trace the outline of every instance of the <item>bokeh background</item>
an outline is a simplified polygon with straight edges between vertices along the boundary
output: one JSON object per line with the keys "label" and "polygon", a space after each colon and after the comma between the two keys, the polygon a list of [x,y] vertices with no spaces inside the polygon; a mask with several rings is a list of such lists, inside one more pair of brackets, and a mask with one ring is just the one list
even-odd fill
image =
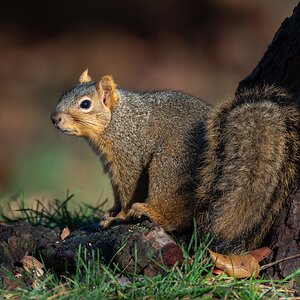
{"label": "bokeh background", "polygon": [[106,74],[112,74],[117,82],[124,87],[135,90],[172,89],[185,91],[214,104],[234,92],[239,81],[251,72],[267,48],[282,21],[291,14],[298,1],[286,0],[220,0],[194,1],[174,0],[152,1],[99,1],[6,1],[1,4],[0,19],[0,201],[11,199],[21,191],[25,191],[27,201],[38,199],[46,202],[54,198],[64,198],[68,190],[77,193],[77,200],[92,204],[112,197],[110,183],[97,158],[83,140],[58,133],[52,126],[49,117],[61,93],[76,83],[81,72],[88,67],[92,76],[97,79]]}

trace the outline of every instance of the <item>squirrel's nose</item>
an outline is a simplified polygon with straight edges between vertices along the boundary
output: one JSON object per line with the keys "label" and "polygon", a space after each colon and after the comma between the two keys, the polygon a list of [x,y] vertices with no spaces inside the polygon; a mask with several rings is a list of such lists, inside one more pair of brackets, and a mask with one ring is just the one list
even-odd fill
{"label": "squirrel's nose", "polygon": [[57,126],[61,121],[61,117],[58,113],[54,112],[53,112],[50,117],[52,122],[54,126]]}

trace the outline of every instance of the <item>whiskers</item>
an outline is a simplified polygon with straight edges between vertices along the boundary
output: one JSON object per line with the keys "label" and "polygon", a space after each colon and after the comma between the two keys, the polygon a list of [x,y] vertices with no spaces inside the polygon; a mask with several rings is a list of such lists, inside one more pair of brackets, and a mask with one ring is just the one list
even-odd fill
{"label": "whiskers", "polygon": [[94,139],[97,139],[97,136],[104,130],[105,126],[101,126],[101,125],[97,119],[92,119],[84,118],[76,116],[72,116],[72,127],[75,127],[81,134],[83,136]]}

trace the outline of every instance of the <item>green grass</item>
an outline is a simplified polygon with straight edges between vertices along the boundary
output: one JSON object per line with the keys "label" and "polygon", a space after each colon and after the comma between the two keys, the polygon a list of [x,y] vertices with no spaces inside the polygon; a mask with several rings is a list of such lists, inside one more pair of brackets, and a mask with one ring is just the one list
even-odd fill
{"label": "green grass", "polygon": [[[261,278],[257,279],[252,278],[239,280],[223,275],[212,275],[213,265],[206,255],[208,243],[200,241],[195,233],[190,244],[183,248],[185,260],[181,266],[174,266],[172,270],[165,270],[163,274],[151,278],[135,274],[124,274],[113,264],[104,266],[96,260],[98,256],[95,252],[96,263],[91,264],[83,259],[78,254],[77,272],[59,277],[49,270],[42,280],[36,280],[34,286],[27,286],[21,283],[15,291],[8,291],[0,286],[0,299],[135,299],[250,299],[287,298],[295,293],[295,285],[300,289],[300,269],[296,271],[287,278],[279,281]],[[68,195],[64,201],[55,200],[47,207],[38,201],[36,209],[29,209],[24,206],[24,196],[20,201],[19,216],[15,219],[6,217],[2,211],[2,221],[8,222],[21,221],[53,227],[58,226],[62,228],[66,225],[73,227],[79,224],[85,224],[99,218],[101,214],[101,206],[95,207],[78,204],[70,210],[72,197]],[[188,253],[192,247],[196,250],[191,260]],[[18,281],[11,275],[6,275],[11,277],[12,281]],[[83,254],[85,249],[79,249]]]}
{"label": "green grass", "polygon": [[[42,225],[51,228],[58,227],[63,228],[67,226],[73,229],[99,220],[103,214],[103,207],[106,203],[107,200],[94,206],[83,203],[70,203],[74,198],[74,194],[70,194],[67,190],[66,199],[63,200],[55,199],[45,204],[37,199],[35,208],[28,208],[26,204],[25,193],[21,192],[14,197],[18,199],[17,204],[19,208],[15,210],[11,209],[10,202],[6,203],[6,205],[0,206],[0,222],[10,223],[19,222],[26,222],[32,225]],[[7,210],[9,213],[5,213]]]}

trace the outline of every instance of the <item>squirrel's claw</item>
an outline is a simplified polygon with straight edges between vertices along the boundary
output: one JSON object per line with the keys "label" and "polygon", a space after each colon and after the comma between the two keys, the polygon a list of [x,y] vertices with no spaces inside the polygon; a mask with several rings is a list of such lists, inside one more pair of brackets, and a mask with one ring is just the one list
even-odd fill
{"label": "squirrel's claw", "polygon": [[112,222],[117,218],[114,217],[108,217],[107,219],[103,219],[100,223],[100,226],[104,228],[104,229],[109,227]]}
{"label": "squirrel's claw", "polygon": [[108,210],[103,216],[103,219],[101,220],[106,220],[111,217],[116,217],[119,213],[119,211],[113,210],[112,209]]}
{"label": "squirrel's claw", "polygon": [[112,222],[117,221],[122,221],[126,219],[127,215],[124,211],[120,210],[122,211],[118,212],[114,210],[109,210],[109,211],[105,213],[101,222],[100,221],[100,226],[102,226],[104,228],[108,228],[111,224]]}
{"label": "squirrel's claw", "polygon": [[133,204],[127,215],[128,217],[139,218],[139,220],[142,216],[146,216],[146,204],[137,202]]}

